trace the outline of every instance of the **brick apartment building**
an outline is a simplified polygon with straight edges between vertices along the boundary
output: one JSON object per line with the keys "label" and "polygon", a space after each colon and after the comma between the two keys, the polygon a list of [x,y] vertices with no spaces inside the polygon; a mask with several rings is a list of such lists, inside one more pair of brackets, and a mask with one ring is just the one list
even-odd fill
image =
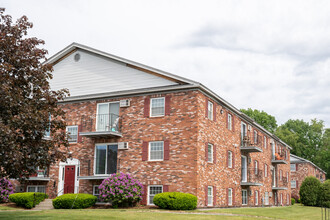
{"label": "brick apartment building", "polygon": [[305,178],[309,176],[313,176],[320,180],[322,182],[324,182],[326,178],[326,172],[324,171],[320,168],[310,161],[302,158],[292,154],[290,156],[291,184],[291,190],[292,198],[299,199],[299,192],[301,184],[304,180]]}
{"label": "brick apartment building", "polygon": [[194,194],[198,197],[198,207],[227,207],[289,205],[291,196],[289,181],[290,177],[290,147],[226,101],[200,83],[171,74],[82,45],[73,43],[46,61],[54,65],[53,79],[50,84],[53,89],[69,88],[71,96],[59,104],[66,111],[70,145],[72,159],[52,165],[47,169],[41,169],[24,184],[18,184],[17,190],[47,192],[51,199],[64,193],[87,193],[98,195],[98,185],[112,173],[120,172],[133,174],[145,187],[142,204],[152,205],[154,194],[167,191],[176,191]]}

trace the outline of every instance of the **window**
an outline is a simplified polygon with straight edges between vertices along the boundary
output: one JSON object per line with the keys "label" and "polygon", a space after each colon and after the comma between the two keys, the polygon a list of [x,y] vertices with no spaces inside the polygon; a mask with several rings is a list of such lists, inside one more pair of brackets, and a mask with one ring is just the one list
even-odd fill
{"label": "window", "polygon": [[290,164],[290,170],[292,171],[296,171],[296,164]]}
{"label": "window", "polygon": [[95,155],[95,167],[94,172],[96,175],[100,175],[116,173],[117,171],[117,159],[118,145],[116,144],[108,144],[110,145],[104,144],[98,144],[97,146],[96,144]]}
{"label": "window", "polygon": [[231,130],[232,130],[232,115],[230,114],[228,114],[228,120],[227,118],[228,122],[228,129]]}
{"label": "window", "polygon": [[288,182],[289,179],[289,173],[287,171],[286,176]]}
{"label": "window", "polygon": [[258,143],[258,133],[255,129],[254,132],[254,143]]}
{"label": "window", "polygon": [[254,169],[255,167],[254,172],[256,176],[258,173],[258,161],[255,160],[255,164]]}
{"label": "window", "polygon": [[93,195],[97,197],[97,200],[99,200],[99,185],[93,185]]}
{"label": "window", "polygon": [[297,181],[293,180],[291,182],[291,188],[296,188],[297,186],[296,187],[296,182]]}
{"label": "window", "polygon": [[208,144],[208,162],[212,163],[213,161],[213,145],[212,144]]}
{"label": "window", "polygon": [[149,193],[148,202],[149,205],[154,205],[153,202],[154,197],[155,195],[163,192],[163,186],[161,185],[151,185],[153,186],[149,186],[148,189]]}
{"label": "window", "polygon": [[268,137],[264,136],[264,147],[266,150],[267,146],[267,138]]}
{"label": "window", "polygon": [[150,112],[151,117],[155,117],[164,116],[165,114],[165,98],[163,97],[159,98],[153,98],[151,99]]}
{"label": "window", "polygon": [[264,201],[265,205],[269,205],[269,193],[267,192],[265,192],[264,197]]}
{"label": "window", "polygon": [[43,185],[29,185],[31,186],[27,186],[27,192],[36,192],[43,193],[47,192],[45,190],[45,186]]}
{"label": "window", "polygon": [[279,174],[280,176],[279,177],[282,182],[282,171],[281,169]]}
{"label": "window", "polygon": [[119,106],[119,102],[113,102],[109,103],[99,103],[97,106],[96,125],[96,131],[107,131],[118,132],[119,130],[119,111],[120,107]]}
{"label": "window", "polygon": [[51,120],[51,116],[49,113],[49,125],[45,132],[44,136],[48,138],[50,137],[50,130]]}
{"label": "window", "polygon": [[213,206],[213,187],[212,186],[208,186],[208,206]]}
{"label": "window", "polygon": [[164,156],[164,142],[162,141],[157,141],[155,142],[150,142],[149,145],[149,161],[159,161],[163,160]]}
{"label": "window", "polygon": [[228,167],[231,168],[232,168],[232,152],[230,151],[228,151]]}
{"label": "window", "polygon": [[232,188],[229,188],[228,191],[228,205],[231,206],[232,204]]}
{"label": "window", "polygon": [[258,205],[258,197],[259,199],[258,191],[255,191],[255,205]]}
{"label": "window", "polygon": [[212,120],[213,120],[213,103],[209,101],[208,102],[208,118]]}
{"label": "window", "polygon": [[68,137],[68,142],[72,143],[76,143],[77,142],[78,134],[78,126],[68,126],[67,125],[66,130]]}
{"label": "window", "polygon": [[283,205],[283,194],[281,192],[280,197],[280,205]]}
{"label": "window", "polygon": [[247,205],[247,190],[242,190],[242,205]]}
{"label": "window", "polygon": [[264,176],[267,177],[268,175],[268,168],[267,164],[265,164],[264,171]]}

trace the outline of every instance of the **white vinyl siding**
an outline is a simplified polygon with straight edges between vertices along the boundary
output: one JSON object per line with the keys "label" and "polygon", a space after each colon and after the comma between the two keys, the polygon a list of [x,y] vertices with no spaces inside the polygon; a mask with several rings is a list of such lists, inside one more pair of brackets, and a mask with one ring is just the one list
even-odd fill
{"label": "white vinyl siding", "polygon": [[165,98],[163,97],[159,98],[153,98],[151,99],[150,110],[150,116],[153,117],[157,117],[164,116],[165,114]]}
{"label": "white vinyl siding", "polygon": [[164,157],[164,142],[162,141],[158,141],[154,142],[150,142],[149,145],[149,161],[162,161]]}
{"label": "white vinyl siding", "polygon": [[213,103],[209,101],[208,102],[208,118],[212,120],[213,120]]}
{"label": "white vinyl siding", "polygon": [[148,187],[148,205],[154,205],[153,202],[153,201],[155,195],[163,192],[163,186],[161,185],[152,185]]}
{"label": "white vinyl siding", "polygon": [[213,163],[213,145],[212,144],[208,144],[208,162]]}
{"label": "white vinyl siding", "polygon": [[72,143],[76,143],[78,138],[78,126],[67,126],[66,129],[67,134],[68,138],[68,142]]}
{"label": "white vinyl siding", "polygon": [[213,206],[213,187],[212,186],[208,186],[208,206]]}

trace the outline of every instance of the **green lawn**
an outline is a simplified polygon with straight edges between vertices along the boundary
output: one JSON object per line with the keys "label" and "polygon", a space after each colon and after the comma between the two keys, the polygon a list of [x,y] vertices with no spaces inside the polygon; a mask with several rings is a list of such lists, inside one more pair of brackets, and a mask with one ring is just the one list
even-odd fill
{"label": "green lawn", "polygon": [[[321,219],[321,213],[320,208],[310,207],[306,207],[299,205],[295,205],[290,207],[259,208],[244,208],[226,209],[200,210],[196,210],[191,212],[187,211],[180,211],[173,213],[170,211],[163,210],[147,209],[96,209],[74,210],[59,210],[37,211],[33,211],[17,209],[12,208],[7,210],[2,210],[3,206],[0,206],[0,219],[80,219],[155,219],[159,220],[166,219],[207,219],[219,219],[230,220],[237,219],[237,220],[254,219]],[[232,216],[228,215],[229,213],[233,214]]]}

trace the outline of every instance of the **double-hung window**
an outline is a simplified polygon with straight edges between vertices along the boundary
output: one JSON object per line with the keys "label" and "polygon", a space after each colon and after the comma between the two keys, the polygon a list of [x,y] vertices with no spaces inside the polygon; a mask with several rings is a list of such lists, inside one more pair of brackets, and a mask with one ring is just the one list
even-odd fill
{"label": "double-hung window", "polygon": [[256,176],[258,173],[258,161],[255,160],[255,164],[254,169],[255,167],[254,172]]}
{"label": "double-hung window", "polygon": [[242,190],[242,205],[247,205],[247,198],[248,194],[247,196],[247,190]]}
{"label": "double-hung window", "polygon": [[232,195],[233,197],[232,192],[232,188],[228,188],[228,205],[231,206],[232,204]]}
{"label": "double-hung window", "polygon": [[152,185],[148,187],[148,204],[150,205],[154,205],[153,200],[155,195],[163,192],[163,186],[161,185]]}
{"label": "double-hung window", "polygon": [[78,126],[68,126],[67,125],[66,130],[68,137],[68,142],[72,143],[76,143],[78,138]]}
{"label": "double-hung window", "polygon": [[296,171],[296,164],[290,164],[290,170],[292,171]]}
{"label": "double-hung window", "polygon": [[162,141],[156,141],[154,142],[149,142],[149,161],[162,161],[164,158],[164,142]]}
{"label": "double-hung window", "polygon": [[97,144],[95,150],[95,166],[94,173],[97,175],[103,175],[115,173],[117,172],[117,160],[118,144]]}
{"label": "double-hung window", "polygon": [[212,144],[208,144],[208,162],[213,163],[213,145]]}
{"label": "double-hung window", "polygon": [[279,173],[280,177],[279,176],[280,180],[281,181],[282,181],[282,177],[283,173],[282,175],[282,170],[280,170],[280,175]]}
{"label": "double-hung window", "polygon": [[267,138],[268,137],[264,136],[264,147],[266,150],[267,146]]}
{"label": "double-hung window", "polygon": [[153,117],[157,117],[164,116],[165,114],[165,98],[163,97],[159,98],[153,98],[151,99],[150,110],[150,116]]}
{"label": "double-hung window", "polygon": [[258,191],[255,191],[255,205],[258,205],[258,201],[259,195]]}
{"label": "double-hung window", "polygon": [[213,187],[212,186],[208,186],[208,197],[207,195],[208,201],[208,206],[213,206]]}
{"label": "double-hung window", "polygon": [[258,143],[258,133],[255,129],[254,132],[254,143]]}
{"label": "double-hung window", "polygon": [[213,103],[209,101],[208,102],[208,118],[212,120],[213,120]]}
{"label": "double-hung window", "polygon": [[268,168],[267,164],[265,164],[264,171],[264,176],[267,177],[268,175]]}
{"label": "double-hung window", "polygon": [[227,118],[228,122],[228,129],[231,130],[232,130],[232,115],[230,114],[228,114],[228,120]]}
{"label": "double-hung window", "polygon": [[296,188],[297,187],[296,184],[296,180],[292,180],[291,183],[291,188]]}
{"label": "double-hung window", "polygon": [[47,192],[45,190],[45,186],[43,185],[30,185],[28,186],[27,187],[27,192],[36,192],[43,193]]}
{"label": "double-hung window", "polygon": [[231,168],[232,168],[232,163],[233,165],[232,160],[232,151],[228,151],[228,167]]}
{"label": "double-hung window", "polygon": [[99,185],[93,185],[93,195],[97,197],[97,200],[99,200]]}

